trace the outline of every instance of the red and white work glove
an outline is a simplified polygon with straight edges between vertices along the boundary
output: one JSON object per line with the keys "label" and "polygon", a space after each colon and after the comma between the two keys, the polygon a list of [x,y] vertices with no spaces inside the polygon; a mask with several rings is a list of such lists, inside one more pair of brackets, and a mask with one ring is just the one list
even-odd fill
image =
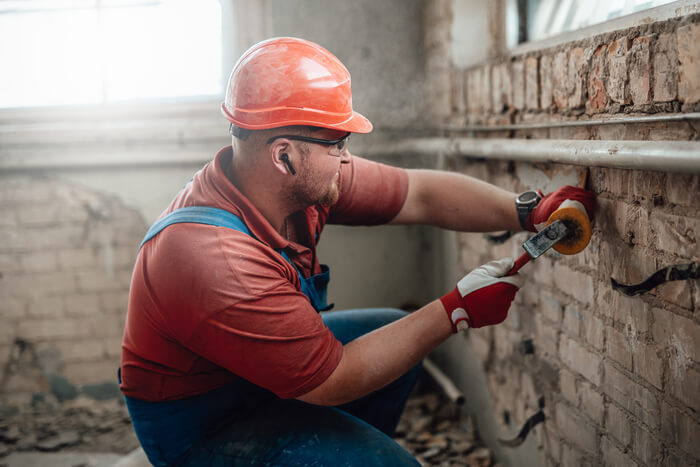
{"label": "red and white work glove", "polygon": [[455,289],[440,299],[453,325],[454,332],[468,328],[476,328],[489,325],[499,324],[505,320],[511,303],[522,284],[522,278],[517,274],[510,276],[505,276],[513,266],[514,262],[511,257],[492,261],[473,270],[459,281]]}
{"label": "red and white work glove", "polygon": [[565,186],[557,190],[544,196],[528,216],[526,223],[526,229],[532,232],[537,232],[546,226],[547,221],[552,213],[560,208],[569,206],[575,207],[588,215],[589,220],[593,219],[595,207],[595,195],[592,191],[577,187],[571,186]]}

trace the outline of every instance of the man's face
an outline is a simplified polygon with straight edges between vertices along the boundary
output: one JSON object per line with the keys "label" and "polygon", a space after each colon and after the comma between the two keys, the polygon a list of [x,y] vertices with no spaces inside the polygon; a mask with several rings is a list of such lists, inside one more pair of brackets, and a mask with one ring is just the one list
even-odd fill
{"label": "man's face", "polygon": [[[341,152],[336,146],[329,147],[325,145],[312,143],[296,143],[305,145],[306,151],[302,152],[302,164],[298,170],[296,181],[292,189],[291,196],[301,205],[305,207],[318,204],[330,207],[337,203],[340,194],[339,179],[341,164],[349,162],[350,156],[346,145]],[[346,132],[324,129],[313,134],[314,138],[333,140],[343,137]]]}

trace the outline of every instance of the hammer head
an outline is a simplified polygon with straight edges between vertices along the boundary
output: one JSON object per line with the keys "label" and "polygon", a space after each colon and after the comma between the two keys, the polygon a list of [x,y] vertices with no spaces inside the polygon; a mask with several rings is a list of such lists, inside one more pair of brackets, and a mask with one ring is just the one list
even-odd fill
{"label": "hammer head", "polygon": [[569,230],[561,219],[553,222],[528,240],[523,245],[523,247],[532,258],[535,259],[543,254],[566,236]]}

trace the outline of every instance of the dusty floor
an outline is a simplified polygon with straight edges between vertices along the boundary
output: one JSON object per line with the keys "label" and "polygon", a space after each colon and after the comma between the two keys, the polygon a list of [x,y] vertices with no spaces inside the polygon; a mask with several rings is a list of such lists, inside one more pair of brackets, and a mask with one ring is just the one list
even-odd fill
{"label": "dusty floor", "polygon": [[[55,407],[37,407],[34,411],[18,412],[6,411],[0,414],[0,467],[7,465],[12,453],[16,459],[19,453],[111,453],[125,455],[138,446],[125,406],[117,400],[98,401],[82,396]],[[412,394],[398,428],[395,439],[426,466],[491,466],[495,464],[490,452],[478,441],[478,434],[464,430],[468,423],[459,414],[459,408],[435,391],[423,389]],[[80,460],[76,466],[94,465]]]}

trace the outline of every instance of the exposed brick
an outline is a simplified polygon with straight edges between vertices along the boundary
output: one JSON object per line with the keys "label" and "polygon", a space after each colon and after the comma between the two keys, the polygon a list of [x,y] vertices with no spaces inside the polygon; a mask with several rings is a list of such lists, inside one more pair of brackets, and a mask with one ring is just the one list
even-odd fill
{"label": "exposed brick", "polygon": [[535,110],[539,109],[539,62],[537,57],[528,57],[525,61],[525,107],[530,110]]}
{"label": "exposed brick", "polygon": [[563,363],[573,370],[577,372],[593,383],[598,386],[601,384],[601,376],[600,367],[601,357],[589,351],[572,339],[561,339],[559,347],[560,357]]}
{"label": "exposed brick", "polygon": [[0,325],[0,345],[7,345],[12,343],[17,336],[17,324],[13,322],[9,322],[5,321],[1,327]]}
{"label": "exposed brick", "polygon": [[491,65],[481,66],[480,71],[481,75],[480,82],[481,87],[479,97],[480,95],[480,110],[485,113],[489,113],[491,111],[490,92],[491,69]]}
{"label": "exposed brick", "polygon": [[595,428],[584,420],[579,414],[562,403],[556,404],[556,424],[562,436],[577,446],[585,451],[592,452],[596,452],[597,448],[597,434]]}
{"label": "exposed brick", "polygon": [[565,330],[567,330],[571,335],[575,336],[579,336],[583,318],[580,310],[577,306],[569,305],[565,308],[563,325]]}
{"label": "exposed brick", "polygon": [[[649,253],[647,249],[637,246],[633,247],[615,242],[602,242],[600,248],[600,254],[599,271],[606,279],[613,278],[619,282],[625,284],[630,284],[639,283],[645,280],[657,270],[656,256]],[[615,295],[621,292],[614,291]]]}
{"label": "exposed brick", "polygon": [[638,424],[633,425],[633,451],[636,456],[641,459],[644,464],[649,465],[659,465],[662,457],[661,443],[645,429]]}
{"label": "exposed brick", "polygon": [[621,241],[629,245],[634,245],[639,244],[645,246],[648,244],[649,234],[649,213],[647,209],[637,205],[631,204],[621,201],[602,198],[597,200],[598,204],[596,221],[598,222],[598,226],[605,234],[606,240],[610,241],[613,237],[617,237]]}
{"label": "exposed brick", "polygon": [[639,296],[635,297],[628,297],[616,291],[609,289],[599,294],[597,302],[597,307],[603,315],[623,324],[629,329],[630,333],[636,335],[643,334],[649,331],[651,327],[652,315],[648,305]]}
{"label": "exposed brick", "polygon": [[650,427],[653,429],[659,426],[659,404],[655,396],[647,389],[624,374],[607,361],[604,365],[605,371],[605,380],[603,386],[603,390],[609,397]]}
{"label": "exposed brick", "polygon": [[74,339],[68,342],[57,342],[53,344],[60,353],[61,356],[66,363],[85,362],[85,361],[92,362],[96,360],[104,358],[105,354],[105,345],[103,339],[79,340]]}
{"label": "exposed brick", "polygon": [[700,174],[683,174],[669,173],[666,178],[666,182],[664,192],[664,196],[669,203],[691,207],[700,208],[700,197],[696,195],[700,192]]}
{"label": "exposed brick", "polygon": [[465,82],[464,71],[460,69],[453,69],[450,74],[451,82],[451,111],[459,115],[464,114],[466,109],[465,106],[466,102],[465,93]]}
{"label": "exposed brick", "polygon": [[582,107],[585,103],[585,90],[586,68],[584,65],[584,51],[582,47],[578,47],[570,50],[568,60],[567,92],[568,94],[568,107],[572,109]]}
{"label": "exposed brick", "polygon": [[547,293],[542,291],[536,291],[540,299],[538,303],[540,307],[540,313],[549,321],[556,324],[560,323],[562,321],[563,311],[563,304]]}
{"label": "exposed brick", "polygon": [[607,107],[608,99],[605,84],[607,77],[607,45],[602,45],[593,54],[588,84],[588,100],[586,106],[587,112],[592,113],[602,112]]}
{"label": "exposed brick", "polygon": [[639,344],[636,349],[633,358],[634,359],[635,373],[639,375],[659,389],[662,389],[663,373],[663,363],[664,357],[661,349],[654,345]]}
{"label": "exposed brick", "polygon": [[608,57],[608,78],[606,84],[606,90],[611,100],[620,104],[628,104],[630,101],[627,83],[628,79],[627,60],[628,58],[627,53],[629,49],[629,40],[626,36],[612,42],[608,47],[607,55]]}
{"label": "exposed brick", "polygon": [[57,270],[57,265],[56,254],[51,251],[41,251],[37,252],[30,252],[24,253],[21,257],[22,268],[26,273],[44,272],[48,272]]}
{"label": "exposed brick", "polygon": [[700,382],[700,372],[692,368],[687,368],[683,371],[675,373],[671,372],[670,382],[669,380],[670,392],[672,395],[697,412],[700,412],[700,398],[699,394]]}
{"label": "exposed brick", "polygon": [[17,215],[17,210],[13,208],[0,207],[0,227],[18,227],[19,223]]}
{"label": "exposed brick", "polygon": [[78,385],[106,382],[113,382],[115,377],[115,369],[119,364],[119,360],[115,359],[113,362],[103,360],[92,362],[79,362],[66,364],[63,373],[66,378],[73,384]]}
{"label": "exposed brick", "polygon": [[700,443],[697,442],[700,438],[700,425],[683,413],[664,402],[661,407],[661,434],[664,440],[677,446],[684,451],[693,455],[696,459],[700,459]]}
{"label": "exposed brick", "polygon": [[472,114],[475,114],[479,112],[479,104],[480,100],[478,96],[480,91],[480,75],[477,68],[466,71],[466,103],[467,111]]}
{"label": "exposed brick", "polygon": [[700,24],[691,24],[678,28],[676,32],[678,47],[679,71],[679,75],[678,96],[680,101],[686,103],[692,103],[700,101]]}
{"label": "exposed brick", "polygon": [[676,34],[660,34],[655,43],[655,49],[653,59],[654,84],[653,91],[654,102],[665,102],[674,101],[678,94],[678,60]]}
{"label": "exposed brick", "polygon": [[47,272],[45,273],[35,273],[30,275],[8,276],[0,279],[0,284],[7,289],[10,296],[30,298],[46,294],[57,293],[67,290],[72,290],[75,286],[75,278],[71,275],[58,272]]}
{"label": "exposed brick", "polygon": [[99,297],[97,294],[77,294],[66,296],[64,300],[65,312],[67,316],[82,315],[94,315],[101,311]]}
{"label": "exposed brick", "polygon": [[2,317],[4,322],[11,320],[17,320],[26,317],[28,312],[28,299],[20,299],[5,297],[0,300],[0,317]]}
{"label": "exposed brick", "polygon": [[0,272],[4,275],[20,272],[22,269],[20,255],[18,254],[12,254],[0,253]]}
{"label": "exposed brick", "polygon": [[19,336],[31,340],[37,339],[41,340],[52,339],[71,339],[81,337],[87,337],[91,335],[90,324],[84,320],[80,319],[67,319],[54,319],[32,320],[23,321],[19,323],[18,332]]}
{"label": "exposed brick", "polygon": [[557,108],[562,110],[566,109],[568,105],[568,88],[567,83],[568,79],[567,56],[565,52],[559,52],[554,57],[552,64],[552,70],[551,74],[552,84],[552,94],[553,100]]}
{"label": "exposed brick", "polygon": [[116,271],[113,275],[103,269],[95,271],[77,272],[78,287],[78,291],[83,292],[115,291],[129,286],[130,278],[130,273],[123,271]]}
{"label": "exposed brick", "polygon": [[28,302],[27,315],[33,318],[58,318],[64,316],[64,305],[63,298],[59,296],[39,296],[31,298]]}
{"label": "exposed brick", "polygon": [[581,410],[597,423],[601,425],[603,424],[603,419],[605,411],[603,395],[596,391],[589,383],[582,381],[579,386],[579,393],[581,400]]}
{"label": "exposed brick", "polygon": [[630,51],[630,59],[629,78],[630,94],[633,104],[638,105],[648,104],[651,102],[650,89],[650,46],[651,36],[644,36],[633,39]]}
{"label": "exposed brick", "polygon": [[666,348],[669,355],[669,364],[671,368],[677,370],[691,364],[691,362],[700,362],[700,326],[691,320],[667,310],[659,308],[653,308],[651,311],[653,315],[654,325],[651,329],[653,339],[658,344]]}
{"label": "exposed brick", "polygon": [[517,110],[523,110],[525,107],[525,85],[524,62],[519,60],[511,63],[512,96],[512,106]]}
{"label": "exposed brick", "polygon": [[570,446],[566,445],[562,445],[561,464],[563,466],[579,466],[590,465],[585,463],[585,454],[577,448]]}
{"label": "exposed brick", "polygon": [[657,287],[654,291],[655,295],[663,300],[689,310],[693,310],[692,287],[692,283],[688,281],[669,281]]}
{"label": "exposed brick", "polygon": [[545,353],[553,356],[558,354],[559,333],[558,329],[547,322],[548,321],[543,320],[541,316],[536,315],[535,318],[536,342],[535,343],[537,352],[543,351]]}
{"label": "exposed brick", "polygon": [[656,247],[663,251],[690,258],[700,256],[700,243],[698,240],[700,237],[700,219],[687,217],[682,217],[655,211],[650,216],[651,231],[656,235]]}
{"label": "exposed brick", "polygon": [[607,438],[603,437],[601,441],[601,449],[603,457],[603,465],[609,466],[622,467],[637,466],[638,464],[632,459],[631,459],[627,453],[622,451]]}
{"label": "exposed brick", "polygon": [[632,371],[632,347],[627,336],[619,332],[613,328],[609,328],[607,334],[606,352],[608,356],[628,370]]}
{"label": "exposed brick", "polygon": [[575,406],[578,406],[578,396],[576,386],[576,379],[573,373],[566,369],[561,369],[559,373],[559,383],[561,394]]}
{"label": "exposed brick", "polygon": [[558,263],[554,267],[554,283],[561,291],[570,295],[583,304],[591,304],[594,300],[594,292],[593,281],[590,275],[575,271]]}
{"label": "exposed brick", "polygon": [[614,404],[608,404],[605,422],[605,426],[607,434],[612,435],[614,438],[625,446],[629,446],[631,444],[632,434],[632,426],[629,419],[629,416]]}
{"label": "exposed brick", "polygon": [[506,110],[510,102],[511,88],[511,82],[508,75],[508,63],[502,63],[492,67],[492,87],[491,85],[493,112],[496,113],[500,113]]}
{"label": "exposed brick", "polygon": [[603,321],[590,314],[584,315],[583,321],[585,332],[586,341],[597,350],[601,352],[604,348],[605,336],[605,327]]}
{"label": "exposed brick", "polygon": [[540,97],[540,107],[544,110],[549,109],[553,103],[553,92],[552,69],[552,57],[549,55],[543,55],[540,59],[540,88],[541,92]]}

